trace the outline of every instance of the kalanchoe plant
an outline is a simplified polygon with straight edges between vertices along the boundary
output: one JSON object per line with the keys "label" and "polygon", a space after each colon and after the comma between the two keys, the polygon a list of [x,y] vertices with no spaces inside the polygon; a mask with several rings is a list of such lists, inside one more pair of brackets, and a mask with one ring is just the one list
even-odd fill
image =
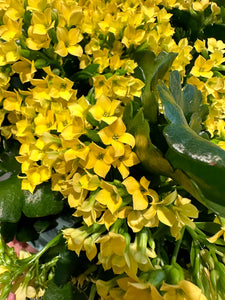
{"label": "kalanchoe plant", "polygon": [[[74,299],[131,300],[135,297],[158,300],[191,299],[196,300],[223,299],[225,266],[225,211],[224,196],[225,150],[224,94],[225,48],[223,32],[225,24],[225,9],[220,1],[146,0],[105,1],[63,0],[7,0],[0,4],[0,231],[0,299],[6,299],[11,291],[20,300],[28,298],[66,300]],[[7,244],[15,238],[19,241],[31,243],[38,250],[34,255],[21,250],[19,258]]]}

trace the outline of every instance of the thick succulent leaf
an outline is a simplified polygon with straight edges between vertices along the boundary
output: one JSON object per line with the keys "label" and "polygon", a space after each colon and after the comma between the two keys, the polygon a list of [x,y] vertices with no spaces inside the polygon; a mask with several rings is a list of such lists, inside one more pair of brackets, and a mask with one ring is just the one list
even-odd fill
{"label": "thick succulent leaf", "polygon": [[199,133],[202,129],[202,122],[205,118],[208,113],[208,108],[206,104],[202,104],[202,96],[200,91],[193,85],[187,84],[182,91],[181,84],[181,79],[180,75],[178,71],[173,71],[170,75],[170,91],[173,97],[176,102],[181,108],[186,119],[190,126],[195,132]]}
{"label": "thick succulent leaf", "polygon": [[22,207],[22,209],[24,214],[28,217],[42,217],[59,213],[63,208],[63,202],[61,197],[57,192],[53,192],[51,189],[51,185],[48,183],[43,183],[42,185],[38,186],[35,190],[33,194],[28,191],[24,191],[23,209]]}
{"label": "thick succulent leaf", "polygon": [[18,222],[21,216],[22,204],[24,197],[23,191],[21,191],[21,180],[18,179],[16,175],[12,175],[9,173],[7,173],[8,176],[1,176],[1,177],[0,186],[0,221],[7,222],[11,222],[13,223]]}
{"label": "thick succulent leaf", "polygon": [[158,86],[158,90],[162,103],[165,116],[170,123],[164,128],[164,135],[169,146],[166,156],[175,169],[180,169],[185,172],[194,184],[198,194],[198,199],[214,211],[223,215],[225,215],[225,203],[224,199],[225,191],[225,151],[209,141],[202,138],[197,134],[188,126],[181,108],[176,102],[168,88],[162,83]]}
{"label": "thick succulent leaf", "polygon": [[158,79],[162,79],[171,66],[173,62],[177,55],[176,53],[171,53],[161,52],[157,58],[152,51],[147,50],[145,51],[141,51],[136,53],[134,58],[142,72],[142,77],[144,78],[145,86],[142,93],[142,98],[145,118],[152,123],[156,123],[157,121],[158,107],[158,103],[156,95],[154,92],[157,88]]}

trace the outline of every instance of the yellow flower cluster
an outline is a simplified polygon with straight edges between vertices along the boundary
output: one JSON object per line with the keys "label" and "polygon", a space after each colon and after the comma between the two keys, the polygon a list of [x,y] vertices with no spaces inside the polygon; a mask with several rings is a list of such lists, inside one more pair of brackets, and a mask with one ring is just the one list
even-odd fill
{"label": "yellow flower cluster", "polygon": [[[21,143],[18,160],[21,164],[22,176],[22,188],[33,192],[38,185],[51,179],[53,191],[60,191],[74,210],[74,217],[82,217],[84,224],[81,228],[69,228],[62,231],[70,249],[78,254],[84,250],[90,261],[98,255],[98,262],[106,270],[112,269],[115,274],[126,273],[129,277],[128,283],[119,283],[119,288],[110,292],[116,295],[123,294],[123,299],[134,299],[135,294],[143,295],[143,299],[171,299],[175,289],[185,290],[190,283],[180,282],[176,288],[164,284],[161,289],[166,292],[163,298],[152,284],[144,285],[137,280],[138,270],[147,271],[153,269],[150,258],[156,258],[154,243],[151,243],[151,228],[164,224],[170,228],[170,233],[175,239],[179,239],[182,227],[186,225],[194,229],[195,225],[192,218],[198,218],[198,211],[188,198],[183,198],[175,191],[162,196],[149,187],[150,182],[144,177],[135,178],[131,168],[140,162],[134,151],[135,139],[127,130],[123,118],[123,112],[126,104],[141,96],[144,83],[133,75],[137,64],[132,57],[133,50],[148,48],[157,55],[162,51],[178,53],[170,69],[177,70],[184,76],[186,67],[193,58],[191,52],[193,48],[185,37],[176,43],[173,37],[175,31],[170,22],[171,15],[166,9],[178,8],[201,11],[210,6],[215,17],[219,12],[216,3],[207,0],[196,1],[190,0],[113,0],[109,1],[65,0],[5,0],[0,3],[0,106],[0,123],[1,135],[7,138],[12,136]],[[211,134],[216,130],[224,134],[224,76],[216,76],[224,60],[225,44],[212,38],[205,41],[197,40],[194,47],[199,54],[190,73],[189,83],[197,85],[203,94],[205,103],[209,98],[212,103],[206,125]],[[89,79],[88,87],[82,93],[77,87],[80,79],[72,76],[77,72]],[[104,294],[102,299],[119,299],[118,296]],[[88,67],[96,65],[96,71],[88,75]],[[134,240],[130,240],[128,231],[132,232]],[[205,299],[197,289],[199,297],[194,299]],[[96,243],[100,249],[98,254]]]}

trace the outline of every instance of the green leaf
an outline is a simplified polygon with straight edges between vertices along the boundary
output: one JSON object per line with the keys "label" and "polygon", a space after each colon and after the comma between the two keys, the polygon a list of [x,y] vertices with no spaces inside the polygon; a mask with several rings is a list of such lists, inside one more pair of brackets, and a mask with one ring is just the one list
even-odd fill
{"label": "green leaf", "polygon": [[221,228],[221,225],[217,223],[213,222],[209,222],[209,221],[207,222],[195,222],[195,223],[199,229],[203,230],[204,231],[213,235],[217,233]]}
{"label": "green leaf", "polygon": [[152,142],[150,138],[150,128],[148,122],[144,116],[142,107],[133,118],[133,113],[132,102],[126,106],[125,111],[125,119],[124,119],[127,129],[135,138],[135,151],[138,157],[142,164],[147,170],[151,172],[155,172],[158,174],[163,174],[169,177],[173,170],[169,163],[163,156],[161,152]]}
{"label": "green leaf", "polygon": [[88,79],[96,75],[97,71],[99,67],[99,64],[93,64],[95,63],[91,64],[81,71],[76,72],[72,77],[72,80],[83,80]]}
{"label": "green leaf", "polygon": [[136,53],[134,58],[142,72],[141,73],[142,77],[144,78],[145,86],[142,93],[142,98],[145,118],[152,123],[157,123],[158,108],[158,104],[157,97],[155,92],[157,88],[158,79],[162,79],[171,66],[173,62],[177,55],[177,54],[172,52],[170,53],[162,52],[156,57],[153,51],[146,50],[144,51],[140,51]]}
{"label": "green leaf", "polygon": [[181,85],[181,79],[180,75],[178,71],[173,71],[170,75],[170,91],[173,97],[176,102],[181,108],[186,119],[192,129],[198,133],[202,130],[202,123],[208,113],[208,109],[207,105],[202,105],[202,97],[201,93],[194,85],[187,84],[182,92]]}
{"label": "green leaf", "polygon": [[[209,141],[202,138],[189,127],[187,123],[181,108],[176,102],[172,94],[166,86],[162,83],[158,86],[158,90],[162,103],[165,116],[169,123],[164,130],[164,135],[169,146],[166,156],[169,161],[175,169],[181,169],[189,178],[195,190],[195,197],[197,194],[197,199],[215,212],[224,216],[225,216],[225,205],[224,201],[225,187],[224,181],[225,175],[225,151]],[[175,179],[179,182],[179,178]]]}
{"label": "green leaf", "polygon": [[22,209],[24,214],[28,217],[42,217],[50,215],[58,214],[63,208],[64,205],[61,196],[58,195],[60,194],[56,192],[52,192],[50,183],[43,183],[42,185],[38,186],[35,190],[33,194],[28,191],[24,191],[23,209],[22,207]]}
{"label": "green leaf", "polygon": [[[53,281],[49,281],[48,284],[47,290],[43,298],[43,300],[53,300],[51,299],[58,300],[73,300],[74,298],[72,286],[73,285],[69,282],[65,285],[61,287],[56,285]],[[78,298],[81,299],[83,298]]]}
{"label": "green leaf", "polygon": [[0,183],[0,221],[6,222],[10,222],[14,223],[19,221],[21,214],[22,204],[24,197],[23,191],[21,189],[21,180],[18,179],[16,175],[12,175],[4,181],[3,179]]}

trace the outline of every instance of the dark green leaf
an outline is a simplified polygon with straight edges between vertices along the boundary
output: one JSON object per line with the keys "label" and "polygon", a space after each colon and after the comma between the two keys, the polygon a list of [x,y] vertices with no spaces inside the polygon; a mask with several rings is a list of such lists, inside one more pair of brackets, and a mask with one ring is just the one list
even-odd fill
{"label": "dark green leaf", "polygon": [[9,222],[16,222],[20,219],[21,215],[22,204],[24,197],[23,191],[21,189],[21,180],[17,178],[17,175],[13,175],[7,179],[0,182],[0,221]]}
{"label": "dark green leaf", "polygon": [[196,222],[197,227],[202,230],[208,233],[213,234],[217,233],[221,228],[221,225],[214,222]]}
{"label": "dark green leaf", "polygon": [[168,88],[162,83],[158,87],[159,94],[162,102],[165,116],[170,124],[165,127],[164,131],[164,135],[169,146],[166,156],[175,169],[180,169],[185,172],[195,185],[195,188],[198,193],[198,199],[211,209],[216,212],[225,216],[225,205],[224,201],[225,187],[224,181],[225,175],[225,151],[209,141],[202,138],[197,134],[188,126],[181,108],[176,102]]}
{"label": "dark green leaf", "polygon": [[81,71],[76,72],[72,77],[72,80],[83,80],[88,79],[94,76],[95,74],[96,76],[96,73],[99,67],[99,64],[91,64]]}
{"label": "dark green leaf", "polygon": [[152,51],[146,50],[144,51],[140,51],[135,54],[135,60],[138,64],[138,66],[142,71],[142,75],[144,79],[145,85],[144,90],[143,88],[142,98],[145,118],[152,123],[156,123],[157,121],[158,107],[158,103],[157,98],[155,92],[158,80],[163,78],[165,74],[169,69],[177,55],[176,53],[171,53],[161,52],[157,58]]}
{"label": "dark green leaf", "polygon": [[[49,281],[48,284],[47,290],[43,298],[43,300],[74,300],[72,285],[71,283],[68,283],[62,287],[57,286],[53,281]],[[78,298],[81,299],[83,298]]]}
{"label": "dark green leaf", "polygon": [[24,191],[24,195],[25,195],[23,203],[23,213],[28,217],[42,217],[50,215],[57,214],[63,209],[63,203],[62,199],[57,192],[52,192],[50,183],[43,183],[42,185],[38,186],[35,190],[33,194],[28,191]]}

